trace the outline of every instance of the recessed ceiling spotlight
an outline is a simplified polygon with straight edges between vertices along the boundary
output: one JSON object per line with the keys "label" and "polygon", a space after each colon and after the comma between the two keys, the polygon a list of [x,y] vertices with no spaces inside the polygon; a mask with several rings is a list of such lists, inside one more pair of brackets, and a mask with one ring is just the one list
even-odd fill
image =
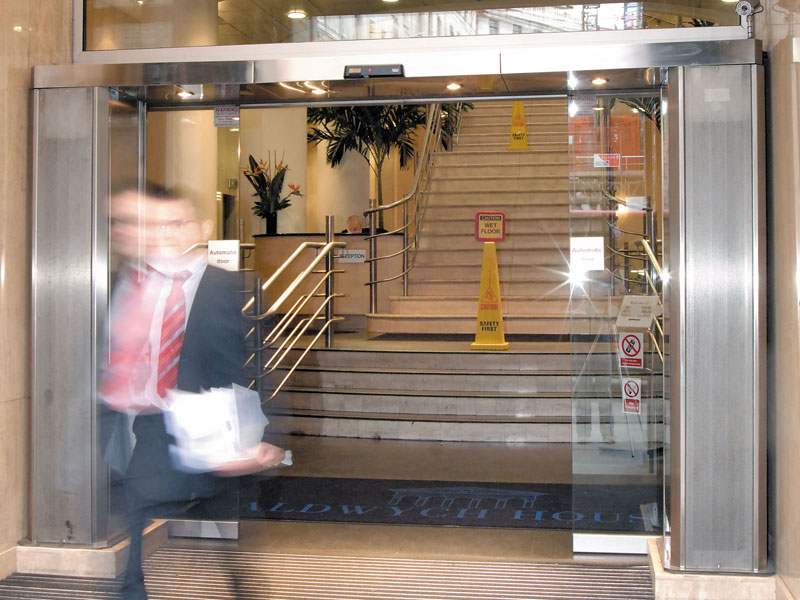
{"label": "recessed ceiling spotlight", "polygon": [[304,19],[307,15],[305,11],[300,9],[294,9],[287,12],[287,17],[291,19]]}
{"label": "recessed ceiling spotlight", "polygon": [[448,90],[452,90],[453,91],[461,89],[462,85],[456,82],[451,82],[453,83],[450,83],[446,86]]}
{"label": "recessed ceiling spotlight", "polygon": [[601,77],[597,77],[593,79],[592,78],[591,83],[595,85],[603,85],[607,83],[608,79]]}
{"label": "recessed ceiling spotlight", "polygon": [[141,5],[140,6],[144,4],[144,0],[136,0],[137,5]]}
{"label": "recessed ceiling spotlight", "polygon": [[234,132],[238,132],[239,130],[239,128],[230,128],[229,131]]}
{"label": "recessed ceiling spotlight", "polygon": [[395,3],[399,1],[400,0],[381,0],[385,3]]}
{"label": "recessed ceiling spotlight", "polygon": [[14,25],[13,30],[16,32],[21,32],[23,31],[23,27],[19,25],[15,26]]}

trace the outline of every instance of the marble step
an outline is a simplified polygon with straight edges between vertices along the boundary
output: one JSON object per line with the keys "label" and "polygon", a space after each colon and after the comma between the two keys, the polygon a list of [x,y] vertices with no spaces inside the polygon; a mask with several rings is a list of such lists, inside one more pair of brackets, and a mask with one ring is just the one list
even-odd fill
{"label": "marble step", "polygon": [[[416,264],[409,274],[409,281],[429,281],[434,280],[453,279],[480,282],[482,268],[480,262],[476,264],[450,264],[436,265]],[[569,269],[564,258],[560,262],[535,264],[536,265],[508,264],[501,263],[498,270],[501,283],[511,281],[530,280],[540,275],[545,275],[549,272],[562,272]],[[559,277],[555,277],[556,282]]]}
{"label": "marble step", "polygon": [[[503,242],[497,244],[498,265],[533,265],[537,264],[554,265],[564,262],[569,253],[568,247],[554,247],[552,240],[547,240],[548,244],[542,244],[543,248],[531,249],[506,247]],[[472,248],[454,249],[422,249],[418,250],[414,259],[414,266],[433,265],[449,265],[453,264],[478,265],[482,264],[483,251],[481,243],[475,243]]]}
{"label": "marble step", "polygon": [[443,191],[439,192],[431,191],[426,193],[427,202],[429,209],[438,206],[473,206],[481,210],[491,210],[496,206],[504,205],[523,206],[544,204],[548,205],[559,204],[568,205],[570,198],[568,190],[541,190],[534,192],[527,190],[492,189],[480,191],[471,190],[467,191]]}
{"label": "marble step", "polygon": [[569,165],[569,154],[568,149],[566,145],[562,149],[540,149],[535,147],[528,151],[489,150],[481,149],[462,149],[445,152],[440,151],[437,155],[435,165],[436,167],[466,164],[497,165],[532,165],[552,163],[564,163]]}
{"label": "marble step", "polygon": [[[559,248],[569,250],[569,231],[566,226],[560,228],[561,232],[549,232],[542,234],[516,235],[507,231],[506,240],[497,243],[498,252],[522,250],[537,250]],[[439,233],[435,235],[421,236],[420,245],[420,253],[428,250],[435,251],[449,250],[454,251],[481,249],[483,245],[475,240],[474,232],[463,232],[457,233]]]}
{"label": "marble step", "polygon": [[[385,333],[424,334],[476,334],[476,315],[398,315],[386,313],[367,314],[367,330],[370,335]],[[532,334],[567,336],[571,334],[590,335],[611,335],[613,322],[609,319],[582,317],[577,316],[570,318],[563,315],[520,315],[510,314],[504,316],[504,330],[506,334]],[[440,289],[428,287],[430,295],[441,295]],[[469,293],[476,293],[475,285],[471,283]],[[415,294],[426,295],[414,290]],[[449,283],[454,288],[461,287]]]}
{"label": "marble step", "polygon": [[[390,297],[389,311],[394,314],[416,315],[431,314],[477,314],[478,306],[478,296],[471,296],[400,296]],[[569,297],[554,298],[546,297],[534,299],[530,297],[512,297],[502,297],[502,306],[503,314],[544,314],[563,315],[569,312]]]}
{"label": "marble step", "polygon": [[435,168],[435,176],[446,178],[468,178],[481,176],[498,177],[510,179],[524,177],[569,177],[569,166],[567,161],[552,162],[531,162],[523,164],[491,164],[469,161],[464,161],[457,164],[437,164]]}
{"label": "marble step", "polygon": [[518,191],[532,193],[540,191],[569,192],[569,181],[568,177],[544,176],[532,176],[509,178],[493,176],[450,177],[437,174],[435,170],[430,183],[430,192],[474,192],[497,191],[509,192]]}

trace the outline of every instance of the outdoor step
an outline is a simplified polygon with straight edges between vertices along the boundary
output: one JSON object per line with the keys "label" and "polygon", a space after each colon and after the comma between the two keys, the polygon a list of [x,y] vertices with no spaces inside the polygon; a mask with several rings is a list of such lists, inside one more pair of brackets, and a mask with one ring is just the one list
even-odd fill
{"label": "outdoor step", "polygon": [[438,164],[436,168],[436,176],[447,178],[472,178],[482,176],[509,178],[536,177],[560,177],[567,178],[569,174],[569,166],[566,160],[558,163],[542,163],[491,165],[465,161],[463,164],[444,165]]}
{"label": "outdoor step", "polygon": [[[384,313],[367,314],[367,332],[373,336],[380,333],[439,334],[475,334],[477,322],[474,315],[396,315]],[[570,317],[562,315],[504,315],[504,330],[506,334],[539,334],[567,336],[571,334],[592,335],[610,335],[613,322],[609,319],[582,317]]]}
{"label": "outdoor step", "polygon": [[[478,296],[445,296],[432,298],[428,296],[406,296],[390,297],[389,311],[394,314],[414,315],[435,314],[477,314],[478,306]],[[503,314],[544,314],[563,315],[569,312],[569,297],[555,298],[508,297],[502,299],[502,306]]]}
{"label": "outdoor step", "polygon": [[434,175],[431,180],[430,192],[457,192],[504,191],[525,191],[531,193],[535,193],[539,191],[552,191],[569,192],[569,179],[565,177],[550,177],[544,176],[530,177],[521,177],[510,179],[495,176],[483,177],[462,177],[456,178]]}
{"label": "outdoor step", "polygon": [[[481,244],[475,242],[470,249],[419,249],[414,260],[414,266],[433,265],[446,265],[455,264],[482,265],[483,250]],[[502,242],[497,245],[498,264],[507,265],[558,264],[569,253],[568,249],[553,247],[551,242],[551,248],[531,250],[525,250],[506,248]]]}

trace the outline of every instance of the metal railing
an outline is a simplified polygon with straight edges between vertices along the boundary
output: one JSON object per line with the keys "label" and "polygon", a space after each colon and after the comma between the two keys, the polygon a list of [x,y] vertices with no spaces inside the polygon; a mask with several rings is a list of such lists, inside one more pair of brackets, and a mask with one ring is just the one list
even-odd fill
{"label": "metal railing", "polygon": [[[369,281],[365,284],[370,287],[370,313],[375,314],[378,308],[378,288],[379,284],[403,278],[403,296],[408,295],[408,274],[413,267],[419,240],[419,236],[424,220],[427,204],[425,200],[430,182],[430,175],[438,150],[442,146],[443,123],[441,103],[428,104],[424,138],[416,166],[414,181],[410,192],[396,202],[382,206],[372,206],[363,214],[369,220],[370,234],[366,237],[369,241]],[[394,230],[378,234],[376,226],[379,214],[402,206],[403,212],[402,225]],[[397,233],[403,233],[403,246],[400,251],[381,256],[377,256],[377,238]],[[401,272],[392,276],[378,279],[378,262],[402,255]],[[457,139],[460,126],[460,109],[459,107],[454,135]]]}
{"label": "metal railing", "polygon": [[[270,400],[278,394],[314,345],[324,334],[326,347],[330,348],[332,344],[332,324],[342,319],[334,316],[334,299],[344,295],[334,293],[334,275],[343,271],[333,269],[333,249],[346,247],[345,242],[333,242],[332,217],[328,217],[327,242],[303,242],[281,266],[263,284],[260,277],[255,280],[252,297],[248,300],[242,310],[243,317],[253,324],[245,338],[251,341],[251,353],[245,365],[256,370],[250,385],[256,388],[263,402]],[[298,262],[309,250],[315,250],[315,256],[269,307],[265,308],[264,296],[287,270]],[[314,323],[321,324],[316,332],[275,388],[268,392],[266,388],[267,377],[280,367]],[[307,282],[313,286],[308,292],[298,295],[298,289]],[[313,299],[322,299],[315,309],[304,310]],[[311,279],[315,274],[319,276],[315,284]],[[289,301],[294,297],[294,302],[289,306]],[[272,320],[278,321],[270,327]]]}

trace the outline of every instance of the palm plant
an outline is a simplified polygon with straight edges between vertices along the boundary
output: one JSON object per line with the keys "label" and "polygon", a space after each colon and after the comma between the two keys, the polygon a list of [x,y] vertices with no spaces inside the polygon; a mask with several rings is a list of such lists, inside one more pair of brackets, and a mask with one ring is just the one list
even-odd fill
{"label": "palm plant", "polygon": [[[308,142],[317,144],[323,141],[327,142],[326,155],[327,161],[333,168],[342,161],[347,151],[355,150],[367,161],[377,180],[378,205],[383,206],[382,181],[382,167],[393,149],[398,151],[400,168],[405,168],[414,156],[416,129],[426,121],[427,110],[424,105],[398,104],[392,105],[379,105],[312,107],[308,108],[308,122],[312,127],[307,135]],[[442,106],[443,118],[453,123],[448,131],[452,133],[457,113],[456,104]],[[451,140],[451,136],[447,135],[442,137],[445,149]],[[379,227],[383,228],[383,215],[381,211]]]}

